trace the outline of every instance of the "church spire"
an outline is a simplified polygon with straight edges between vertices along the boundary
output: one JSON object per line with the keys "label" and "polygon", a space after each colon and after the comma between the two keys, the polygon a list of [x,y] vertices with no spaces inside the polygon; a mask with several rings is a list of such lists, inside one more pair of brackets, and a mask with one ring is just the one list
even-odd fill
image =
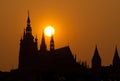
{"label": "church spire", "polygon": [[96,46],[93,58],[100,58],[98,51],[97,44]]}
{"label": "church spire", "polygon": [[54,50],[54,43],[53,34],[52,34],[50,42],[50,51],[53,52]]}
{"label": "church spire", "polygon": [[28,10],[28,15],[27,22],[26,33],[31,34],[32,34],[32,29],[30,25],[30,19],[29,12]]}
{"label": "church spire", "polygon": [[44,30],[42,33],[42,38],[40,47],[40,51],[45,52],[47,50],[46,47],[44,34]]}
{"label": "church spire", "polygon": [[28,12],[28,16],[27,23],[30,24],[30,22],[29,11]]}
{"label": "church spire", "polygon": [[92,68],[100,68],[101,66],[101,59],[99,55],[98,49],[97,48],[97,44],[96,46],[92,60]]}
{"label": "church spire", "polygon": [[114,55],[113,60],[113,66],[115,66],[115,67],[119,65],[120,64],[120,60],[117,48],[117,46],[116,46]]}

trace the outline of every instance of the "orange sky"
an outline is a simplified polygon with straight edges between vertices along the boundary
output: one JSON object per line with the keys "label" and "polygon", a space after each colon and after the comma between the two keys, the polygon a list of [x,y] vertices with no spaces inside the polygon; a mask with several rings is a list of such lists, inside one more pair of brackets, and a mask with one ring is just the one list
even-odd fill
{"label": "orange sky", "polygon": [[[23,33],[23,31],[26,26],[27,12],[29,9],[30,13],[31,23],[33,31],[33,35],[36,36],[37,34],[39,43],[40,43],[41,37],[41,32],[44,27],[48,25],[52,25],[54,26],[56,30],[55,36],[55,47],[57,48],[62,47],[69,44],[69,45],[71,49],[74,54],[77,54],[77,59],[80,60],[80,59],[83,61],[87,60],[88,64],[90,65],[95,46],[97,43],[100,55],[102,58],[102,65],[108,65],[112,63],[113,54],[114,54],[115,45],[117,44],[118,50],[119,53],[120,51],[120,1],[118,0],[0,0],[0,52],[0,70],[9,70],[13,68],[17,68],[19,49],[19,45],[20,41],[19,41]],[[46,37],[46,42],[49,49],[49,39],[50,38]]]}

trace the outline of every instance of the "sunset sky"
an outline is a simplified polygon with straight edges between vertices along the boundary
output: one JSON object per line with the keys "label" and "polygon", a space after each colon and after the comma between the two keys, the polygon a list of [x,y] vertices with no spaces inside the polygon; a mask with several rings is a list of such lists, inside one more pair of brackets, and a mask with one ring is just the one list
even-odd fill
{"label": "sunset sky", "polygon": [[[42,30],[48,25],[52,25],[55,29],[55,33],[54,37],[55,41],[55,49],[69,45],[72,51],[72,53],[77,55],[77,60],[80,61],[87,61],[88,64],[91,65],[91,61],[94,51],[96,44],[98,48],[100,55],[102,59],[102,65],[107,66],[105,65],[110,65],[112,62],[113,57],[115,49],[116,44],[117,45],[119,54],[120,56],[120,0],[0,0],[0,70],[5,71],[7,71],[11,69],[17,68],[18,64],[19,46],[21,36],[22,37],[24,29],[25,28],[27,24],[26,25],[27,15],[28,17],[27,11],[29,10],[30,14],[32,30],[33,35],[36,36],[37,34],[39,44],[38,47],[40,46]],[[50,38],[46,37],[47,48],[49,49],[49,44]]]}

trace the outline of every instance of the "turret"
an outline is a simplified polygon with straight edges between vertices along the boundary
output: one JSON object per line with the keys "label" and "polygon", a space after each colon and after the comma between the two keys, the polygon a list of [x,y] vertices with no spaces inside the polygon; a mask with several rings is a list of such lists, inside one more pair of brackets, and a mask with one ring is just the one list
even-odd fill
{"label": "turret", "polygon": [[97,70],[98,68],[98,71],[101,67],[101,59],[99,55],[99,53],[97,47],[98,46],[96,46],[92,60],[92,69]]}
{"label": "turret", "polygon": [[42,52],[46,52],[47,50],[45,42],[44,31],[42,34],[42,38],[40,48],[41,53]]}
{"label": "turret", "polygon": [[117,67],[115,68],[120,67],[120,60],[117,48],[117,46],[116,46],[114,55],[113,60],[113,67]]}

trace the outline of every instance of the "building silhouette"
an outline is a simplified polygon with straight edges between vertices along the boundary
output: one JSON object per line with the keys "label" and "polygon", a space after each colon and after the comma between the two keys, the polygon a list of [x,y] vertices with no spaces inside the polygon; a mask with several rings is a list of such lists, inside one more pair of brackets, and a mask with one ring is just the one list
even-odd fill
{"label": "building silhouette", "polygon": [[120,58],[118,53],[117,46],[115,49],[115,53],[113,59],[113,67],[118,68],[120,68]]}
{"label": "building silhouette", "polygon": [[70,46],[61,47],[63,48],[55,49],[55,46],[53,34],[51,37],[50,40],[50,50],[47,50],[47,47],[45,41],[44,32],[42,32],[42,37],[41,41],[40,48],[36,47],[38,46],[38,41],[37,37],[35,38],[33,37],[32,32],[32,28],[30,24],[30,18],[28,13],[27,25],[25,30],[24,31],[23,37],[21,38],[20,43],[19,59],[19,63],[18,68],[21,72],[29,71],[28,72],[32,71],[30,72],[46,72],[50,71],[63,73],[70,72],[75,72],[75,69],[80,68],[84,67],[83,66],[78,64],[75,57],[72,53],[69,47]]}
{"label": "building silhouette", "polygon": [[32,35],[32,30],[29,13],[28,12],[27,24],[26,29],[25,27],[23,35],[20,40],[19,58],[18,67],[17,69],[13,69],[9,72],[0,72],[0,81],[120,81],[120,59],[119,54],[116,45],[114,55],[113,57],[112,64],[107,66],[102,66],[102,59],[101,59],[97,45],[96,46],[94,51],[93,56],[91,60],[91,67],[92,68],[88,67],[87,62],[77,62],[76,59],[76,55],[73,55],[71,51],[69,46],[65,46],[58,49],[55,49],[54,36],[52,35],[50,39],[50,50],[47,50],[47,45],[46,47],[44,32],[42,32],[42,36],[40,45],[39,47],[41,48],[38,48],[38,39]]}
{"label": "building silhouette", "polygon": [[97,46],[96,46],[94,54],[92,60],[92,69],[96,71],[99,70],[100,70],[101,66],[101,58],[99,54]]}

